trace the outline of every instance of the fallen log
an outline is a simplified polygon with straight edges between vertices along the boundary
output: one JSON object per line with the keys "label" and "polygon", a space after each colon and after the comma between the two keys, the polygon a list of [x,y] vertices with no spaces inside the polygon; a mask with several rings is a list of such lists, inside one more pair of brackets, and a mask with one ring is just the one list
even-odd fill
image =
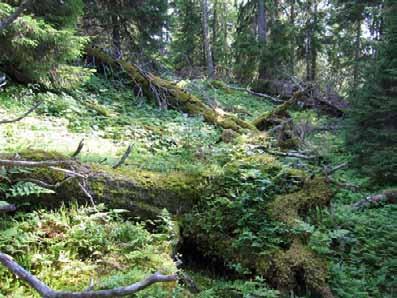
{"label": "fallen log", "polygon": [[129,77],[133,84],[137,85],[148,99],[156,103],[162,108],[170,107],[177,110],[196,116],[203,116],[207,122],[221,127],[225,129],[231,129],[238,131],[245,129],[256,130],[253,125],[242,120],[235,116],[222,111],[218,111],[205,104],[201,99],[189,93],[172,82],[160,78],[151,73],[144,71],[134,64],[121,60],[114,60],[111,56],[96,48],[89,47],[86,51],[89,57],[93,57],[96,65],[105,64],[117,69],[122,69]]}
{"label": "fallen log", "polygon": [[[198,200],[210,190],[205,178],[197,175],[191,175],[181,172],[164,173],[147,171],[137,168],[121,167],[115,170],[110,166],[93,166],[82,164],[58,154],[39,151],[20,153],[20,160],[12,160],[10,155],[0,154],[0,165],[12,167],[26,167],[30,169],[29,173],[10,174],[10,181],[28,181],[56,192],[52,194],[45,194],[38,199],[29,197],[10,199],[10,203],[18,204],[22,202],[37,203],[49,207],[56,207],[65,202],[77,201],[86,203],[88,198],[90,203],[98,204],[103,203],[110,208],[130,210],[131,214],[145,218],[158,216],[165,207],[173,214],[178,214],[189,211]],[[62,168],[56,167],[54,165],[62,166]]]}
{"label": "fallen log", "polygon": [[287,118],[289,118],[288,109],[298,101],[301,97],[303,93],[301,92],[295,92],[293,96],[287,101],[280,105],[275,107],[272,111],[264,113],[252,121],[252,125],[254,125],[257,129],[262,130],[266,130],[270,128],[275,125],[279,124]]}

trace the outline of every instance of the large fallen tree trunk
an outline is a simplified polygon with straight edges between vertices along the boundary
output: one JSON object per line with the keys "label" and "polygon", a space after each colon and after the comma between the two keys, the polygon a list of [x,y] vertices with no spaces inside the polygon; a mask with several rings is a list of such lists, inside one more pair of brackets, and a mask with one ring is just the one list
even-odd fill
{"label": "large fallen tree trunk", "polygon": [[[11,183],[20,182],[30,182],[42,187],[52,190],[56,193],[42,195],[39,200],[35,197],[16,198],[14,202],[9,198],[10,203],[30,202],[36,204],[40,204],[50,207],[55,207],[65,202],[76,200],[83,202],[91,201],[96,204],[103,203],[110,208],[125,209],[142,218],[155,217],[165,208],[175,215],[189,211],[196,202],[206,193],[208,186],[204,178],[199,176],[194,176],[179,172],[163,173],[146,171],[138,168],[131,169],[126,167],[115,169],[111,167],[104,167],[83,165],[72,159],[67,159],[61,155],[54,154],[39,151],[19,154],[23,160],[13,160],[11,155],[0,155],[0,165],[9,168],[22,168],[29,167],[30,171],[26,173],[10,174]],[[53,166],[59,164],[62,168]]]}
{"label": "large fallen tree trunk", "polygon": [[117,69],[120,68],[127,74],[133,83],[139,87],[144,95],[163,108],[170,107],[192,115],[201,115],[209,123],[214,124],[226,129],[231,129],[238,131],[245,129],[256,129],[251,124],[244,121],[235,116],[222,111],[218,111],[205,104],[201,99],[187,92],[172,82],[163,79],[141,69],[137,65],[121,60],[116,60],[99,49],[95,48],[87,48],[86,52],[89,57],[93,57],[96,65],[101,64],[105,64]]}

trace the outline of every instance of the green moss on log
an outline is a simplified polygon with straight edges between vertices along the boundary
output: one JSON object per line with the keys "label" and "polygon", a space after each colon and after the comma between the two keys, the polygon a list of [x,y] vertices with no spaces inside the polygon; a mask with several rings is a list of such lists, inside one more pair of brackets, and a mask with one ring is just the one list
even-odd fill
{"label": "green moss on log", "polygon": [[143,73],[136,65],[120,60],[115,60],[110,56],[98,49],[94,48],[88,48],[87,53],[88,55],[96,58],[97,62],[101,62],[116,68],[121,68],[130,77],[132,81],[140,86],[145,96],[149,98],[153,102],[157,103],[157,99],[153,92],[153,88],[155,88],[165,96],[167,103],[170,107],[184,112],[190,115],[203,116],[206,122],[228,129],[232,129],[236,131],[240,131],[244,129],[255,130],[255,127],[251,124],[240,119],[234,115],[226,114],[221,114],[216,111],[204,103],[202,100],[180,88],[172,82],[160,78],[150,73]]}

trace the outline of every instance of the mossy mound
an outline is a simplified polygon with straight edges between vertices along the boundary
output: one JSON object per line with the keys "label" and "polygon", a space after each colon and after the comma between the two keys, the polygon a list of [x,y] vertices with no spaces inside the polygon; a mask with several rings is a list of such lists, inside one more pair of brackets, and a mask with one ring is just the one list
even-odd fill
{"label": "mossy mound", "polygon": [[284,195],[277,196],[267,207],[267,212],[272,219],[280,221],[293,228],[301,218],[304,217],[308,210],[317,206],[324,206],[328,204],[333,194],[325,179],[321,177],[316,177],[307,181],[306,181],[303,187],[300,191]]}

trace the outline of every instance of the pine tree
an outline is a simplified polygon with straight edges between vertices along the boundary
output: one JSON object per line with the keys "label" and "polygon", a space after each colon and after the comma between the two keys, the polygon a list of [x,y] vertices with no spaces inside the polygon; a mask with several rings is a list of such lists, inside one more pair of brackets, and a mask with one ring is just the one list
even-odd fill
{"label": "pine tree", "polygon": [[[4,30],[0,34],[0,68],[5,72],[16,80],[24,83],[47,82],[51,81],[57,73],[56,68],[62,64],[75,59],[79,56],[86,42],[87,38],[76,36],[75,31],[77,17],[82,11],[82,1],[78,0],[66,0],[61,2],[53,0],[47,0],[45,1],[34,1],[29,8],[34,14],[20,17]],[[15,8],[5,3],[0,3],[0,19],[10,15],[15,11]]]}
{"label": "pine tree", "polygon": [[348,147],[356,154],[356,164],[362,169],[365,174],[370,175],[375,181],[391,184],[397,182],[397,104],[397,3],[392,0],[386,0],[384,6],[385,33],[384,38],[379,46],[375,60],[366,71],[366,79],[362,87],[353,93],[352,105],[350,115],[351,127],[348,135],[347,142]]}

